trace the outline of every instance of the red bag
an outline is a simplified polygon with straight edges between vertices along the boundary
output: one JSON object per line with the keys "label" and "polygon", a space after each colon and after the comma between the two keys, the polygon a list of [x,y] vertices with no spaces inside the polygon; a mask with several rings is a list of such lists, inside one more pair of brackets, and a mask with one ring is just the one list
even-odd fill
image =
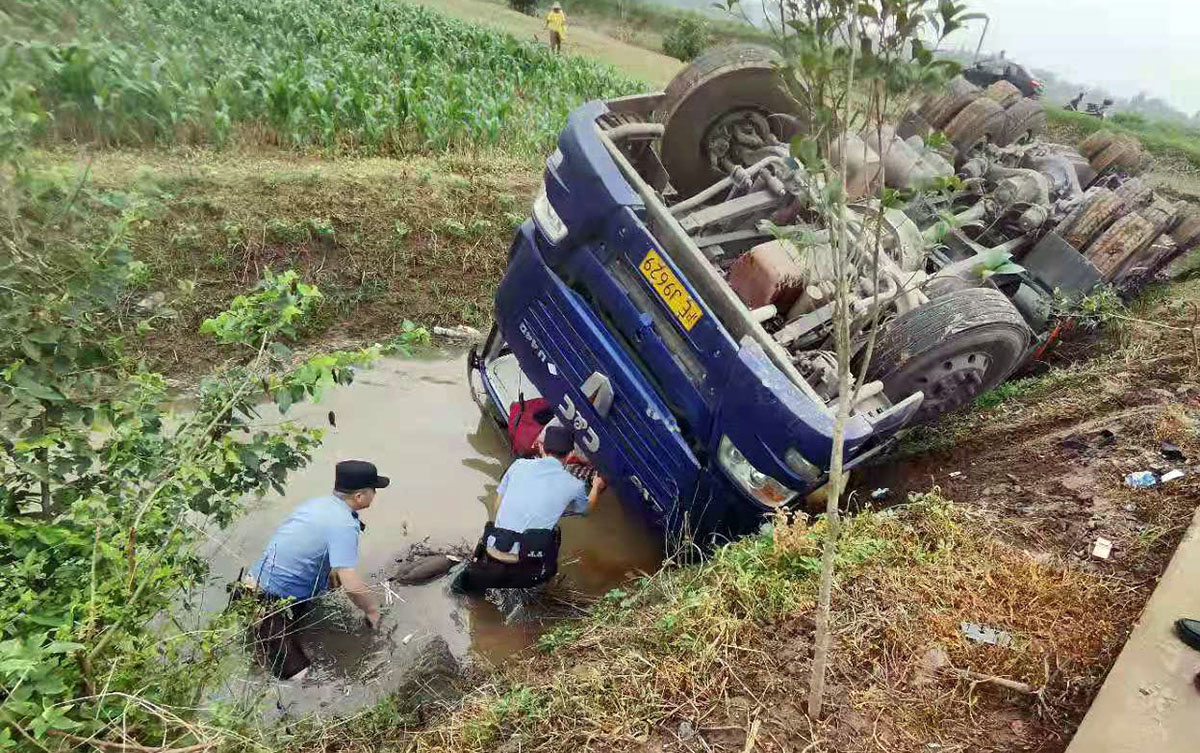
{"label": "red bag", "polygon": [[510,405],[508,420],[508,433],[512,450],[518,457],[527,458],[535,455],[535,445],[545,426],[553,417],[552,407],[549,401],[540,397],[516,402]]}

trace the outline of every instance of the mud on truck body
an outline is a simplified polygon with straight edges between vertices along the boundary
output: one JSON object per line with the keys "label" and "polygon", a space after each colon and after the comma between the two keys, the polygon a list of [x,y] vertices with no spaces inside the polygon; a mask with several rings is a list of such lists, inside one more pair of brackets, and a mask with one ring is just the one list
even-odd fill
{"label": "mud on truck body", "polygon": [[[579,449],[629,503],[660,527],[712,538],[756,530],[765,514],[796,503],[826,481],[836,408],[838,367],[831,334],[831,250],[810,198],[820,185],[788,152],[795,103],[779,88],[769,49],[740,45],[711,51],[682,71],[663,92],[583,105],[572,113],[547,166],[530,218],[517,230],[496,296],[495,325],[484,345],[468,357],[472,391],[482,408],[503,427],[515,402],[544,397],[558,421],[575,428]],[[1130,144],[1110,138],[1084,144],[1092,159],[1072,148],[1039,142],[1046,115],[1004,82],[983,91],[959,78],[909,111],[895,129],[846,137],[853,233],[882,220],[883,248],[876,276],[873,253],[857,259],[853,332],[862,335],[877,304],[884,322],[844,435],[848,468],[887,451],[902,429],[966,404],[1040,354],[1060,326],[1054,301],[1087,293],[1098,283],[1143,280],[1200,234],[1200,223],[1117,171],[1136,157]],[[882,165],[886,185],[903,189],[958,173],[962,189],[882,212],[874,199]],[[940,152],[927,147],[923,135],[943,131],[948,140]],[[1010,252],[1021,266],[987,262]]]}

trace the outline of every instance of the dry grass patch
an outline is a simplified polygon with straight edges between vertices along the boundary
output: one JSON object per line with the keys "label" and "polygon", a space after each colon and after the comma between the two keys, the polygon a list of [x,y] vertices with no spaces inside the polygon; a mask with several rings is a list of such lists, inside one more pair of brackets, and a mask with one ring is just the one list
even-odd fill
{"label": "dry grass patch", "polygon": [[223,309],[231,297],[254,287],[265,270],[296,269],[326,295],[312,336],[322,340],[371,341],[396,333],[405,319],[427,324],[488,324],[494,289],[502,274],[513,230],[525,217],[539,176],[538,162],[492,150],[400,159],[374,158],[321,159],[288,152],[177,150],[171,151],[104,151],[92,159],[62,152],[46,154],[47,174],[57,174],[68,186],[90,167],[90,184],[108,199],[108,207],[98,207],[97,222],[104,223],[137,205],[132,241],[136,257],[148,267],[138,297],[163,292],[166,314],[153,322],[154,330],[140,345],[157,367],[172,373],[201,371],[223,355],[196,332],[203,319]]}

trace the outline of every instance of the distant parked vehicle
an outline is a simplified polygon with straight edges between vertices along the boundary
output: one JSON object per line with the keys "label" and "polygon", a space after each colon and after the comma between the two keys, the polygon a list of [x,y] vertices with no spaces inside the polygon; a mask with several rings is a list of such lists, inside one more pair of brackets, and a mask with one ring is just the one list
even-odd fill
{"label": "distant parked vehicle", "polygon": [[1101,104],[1091,103],[1087,103],[1086,108],[1087,114],[1092,115],[1101,119],[1106,119],[1108,111],[1113,105],[1113,99],[1105,98]]}
{"label": "distant parked vehicle", "polygon": [[1005,80],[1017,87],[1025,97],[1037,97],[1041,95],[1045,87],[1044,82],[1036,79],[1021,65],[1001,59],[980,61],[965,69],[962,74],[965,79],[975,85],[984,88],[1000,80]]}

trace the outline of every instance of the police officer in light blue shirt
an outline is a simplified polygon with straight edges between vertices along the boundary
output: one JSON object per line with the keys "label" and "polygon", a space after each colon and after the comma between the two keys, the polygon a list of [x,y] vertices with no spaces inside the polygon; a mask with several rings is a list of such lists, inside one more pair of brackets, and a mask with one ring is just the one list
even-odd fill
{"label": "police officer in light blue shirt", "polygon": [[365,528],[358,514],[373,503],[377,490],[388,486],[391,480],[378,474],[375,464],[350,459],[336,464],[333,493],[304,502],[278,527],[248,574],[247,584],[268,607],[266,616],[257,624],[259,648],[272,671],[283,679],[294,678],[308,666],[308,660],[295,638],[295,621],[302,618],[315,598],[331,587],[341,587],[364,615],[368,626],[375,627],[381,619],[377,600],[357,572],[359,535]]}
{"label": "police officer in light blue shirt", "polygon": [[456,581],[456,588],[469,592],[480,592],[489,588],[527,588],[548,581],[557,571],[557,559],[560,536],[557,523],[566,514],[586,514],[606,487],[605,481],[597,474],[589,488],[563,466],[575,446],[571,429],[560,426],[550,426],[545,430],[540,457],[516,460],[505,473],[497,489],[498,503],[495,521],[487,524],[472,561]]}

